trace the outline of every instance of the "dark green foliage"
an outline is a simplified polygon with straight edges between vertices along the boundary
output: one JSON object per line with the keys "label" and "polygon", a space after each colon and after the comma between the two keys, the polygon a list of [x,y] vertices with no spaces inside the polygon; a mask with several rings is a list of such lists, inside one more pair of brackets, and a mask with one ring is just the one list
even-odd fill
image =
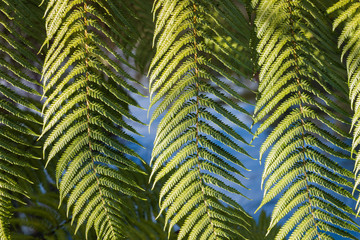
{"label": "dark green foliage", "polygon": [[[138,181],[140,186],[144,188],[145,191],[143,196],[146,200],[145,202],[141,199],[135,198],[133,197],[128,199],[128,206],[133,206],[132,212],[134,213],[129,220],[134,228],[128,229],[128,238],[131,240],[136,240],[140,239],[147,240],[157,240],[168,239],[168,233],[164,229],[165,223],[165,219],[163,215],[158,216],[159,210],[159,196],[161,188],[157,185],[153,190],[148,182],[148,176],[142,175],[138,175]],[[148,165],[144,165],[141,167],[145,168],[145,172],[149,174],[151,173],[151,169]],[[169,239],[170,240],[176,239],[176,234],[172,230]],[[156,221],[154,218],[157,216]]]}
{"label": "dark green foliage", "polygon": [[[261,213],[257,222],[254,220],[251,221],[251,225],[249,229],[245,235],[246,238],[250,240],[271,240],[275,239],[276,236],[280,229],[280,226],[277,225],[272,228],[270,232],[268,232],[268,229],[271,223],[271,217],[266,215],[265,211],[261,211]],[[243,231],[247,231],[244,228]]]}
{"label": "dark green foliage", "polygon": [[22,172],[27,168],[34,168],[30,163],[33,159],[41,160],[41,152],[35,150],[42,148],[40,144],[36,143],[36,138],[40,135],[42,119],[39,114],[41,110],[41,104],[39,101],[40,81],[42,61],[41,57],[37,55],[36,45],[32,45],[33,41],[43,42],[45,34],[41,18],[42,13],[41,9],[37,7],[38,1],[12,0],[8,1],[0,1],[0,117],[0,228],[0,239],[9,239],[8,223],[12,213],[12,201],[16,201],[19,203],[24,203],[22,196],[28,196],[24,186],[28,182],[34,181],[25,177]]}
{"label": "dark green foliage", "polygon": [[[346,62],[348,77],[349,97],[351,102],[351,106],[354,111],[351,127],[353,135],[352,151],[356,154],[355,173],[355,182],[354,191],[360,183],[360,177],[359,173],[360,167],[360,155],[356,153],[355,148],[357,151],[360,139],[360,127],[359,120],[360,116],[359,93],[359,84],[360,80],[359,73],[360,69],[359,64],[360,55],[359,52],[360,40],[359,42],[360,25],[358,20],[360,16],[360,6],[358,2],[348,0],[338,1],[338,2],[328,9],[328,12],[333,12],[337,10],[336,14],[337,16],[333,24],[334,29],[339,27],[341,24],[341,33],[338,40],[338,44],[342,49],[341,60]],[[357,205],[358,207],[360,200],[358,197]],[[358,208],[357,214],[359,214],[360,208]]]}

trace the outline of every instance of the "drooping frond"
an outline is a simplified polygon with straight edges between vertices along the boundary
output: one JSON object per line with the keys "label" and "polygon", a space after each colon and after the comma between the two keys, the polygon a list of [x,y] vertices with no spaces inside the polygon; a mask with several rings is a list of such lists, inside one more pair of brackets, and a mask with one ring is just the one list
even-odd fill
{"label": "drooping frond", "polygon": [[12,211],[12,201],[23,202],[20,195],[27,195],[23,186],[24,181],[32,182],[23,173],[24,168],[32,168],[30,163],[31,159],[40,160],[41,154],[35,152],[40,146],[36,143],[36,139],[40,132],[42,120],[39,113],[41,110],[39,87],[41,60],[36,54],[39,46],[33,43],[44,41],[45,33],[41,20],[42,10],[36,6],[41,2],[34,0],[2,0],[0,3],[0,197],[0,239],[6,240],[9,236],[8,228],[8,224]]}
{"label": "drooping frond", "polygon": [[82,225],[86,226],[86,232],[93,227],[99,239],[118,239],[124,236],[127,230],[124,214],[127,208],[122,198],[130,196],[138,197],[142,190],[135,180],[135,175],[143,173],[133,159],[142,159],[127,143],[137,143],[133,135],[139,135],[131,125],[135,122],[142,123],[129,110],[128,105],[139,107],[137,103],[129,94],[140,94],[135,86],[139,83],[127,72],[133,68],[126,59],[133,57],[132,51],[138,33],[132,24],[134,15],[127,6],[126,1],[110,0],[68,0],[62,1],[50,0],[47,7],[46,20],[47,39],[44,45],[49,45],[43,70],[44,91],[47,98],[45,102],[43,135],[46,135],[44,147],[47,162],[57,160],[56,179],[60,192],[61,201],[67,199],[67,210],[72,216],[72,222],[76,222],[78,228]]}
{"label": "drooping frond", "polygon": [[[333,24],[334,29],[338,28],[341,24],[342,31],[338,41],[338,46],[342,48],[341,60],[346,61],[347,72],[348,76],[349,96],[354,113],[351,127],[353,135],[352,149],[353,150],[359,146],[360,138],[360,86],[360,67],[359,63],[360,59],[360,51],[359,53],[360,45],[360,24],[358,20],[360,19],[360,3],[355,1],[345,0],[338,2],[327,10],[330,12],[340,9],[339,13]],[[355,173],[355,179],[354,190],[360,185],[360,154],[356,154]],[[357,203],[358,210],[357,215],[360,211],[359,205],[360,201],[360,197],[359,196]]]}
{"label": "drooping frond", "polygon": [[[180,226],[178,239],[242,239],[242,234],[236,226],[247,223],[248,217],[247,213],[239,214],[243,210],[234,200],[225,194],[226,191],[235,194],[242,195],[239,188],[243,185],[239,178],[241,174],[239,167],[245,168],[239,158],[249,158],[247,153],[238,143],[248,144],[238,132],[240,128],[250,132],[249,128],[230,111],[242,112],[245,116],[250,114],[238,104],[245,101],[236,89],[240,87],[246,88],[234,74],[243,76],[252,69],[248,62],[243,62],[240,58],[246,58],[243,54],[248,47],[249,37],[249,25],[245,17],[231,1],[202,1],[180,0],[173,1],[159,0],[154,3],[154,11],[156,22],[154,43],[156,47],[156,53],[150,66],[150,82],[151,106],[156,106],[152,115],[151,122],[165,112],[158,126],[152,156],[152,178],[155,184],[162,179],[166,179],[160,192],[160,214],[166,210],[165,223],[171,230],[174,225]],[[228,151],[231,149],[238,152],[236,157]]]}
{"label": "drooping frond", "polygon": [[354,185],[347,179],[354,175],[336,162],[338,158],[348,159],[351,148],[344,141],[350,137],[347,131],[350,115],[342,105],[346,100],[347,89],[344,70],[337,59],[336,40],[331,30],[331,22],[324,14],[325,10],[321,1],[313,0],[264,0],[259,3],[256,20],[260,71],[259,76],[260,81],[254,120],[256,122],[263,120],[256,133],[258,135],[270,127],[274,128],[260,147],[260,158],[268,149],[262,178],[264,191],[264,196],[261,206],[278,197],[272,216],[269,230],[284,217],[289,217],[275,238],[282,239],[286,237],[290,239],[332,239],[331,234],[335,234],[352,239],[357,239],[348,231],[359,231],[350,217],[353,213],[350,207],[338,200],[339,196],[353,198],[348,189]]}

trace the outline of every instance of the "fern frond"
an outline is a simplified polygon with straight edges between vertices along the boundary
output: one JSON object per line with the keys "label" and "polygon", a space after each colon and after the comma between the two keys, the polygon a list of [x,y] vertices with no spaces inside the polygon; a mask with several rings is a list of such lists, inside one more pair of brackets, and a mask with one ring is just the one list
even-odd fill
{"label": "fern frond", "polygon": [[[359,92],[360,74],[359,76],[360,66],[359,64],[360,60],[359,48],[360,44],[359,38],[360,30],[360,24],[357,22],[360,17],[360,4],[357,2],[347,1],[339,1],[327,10],[330,12],[336,12],[337,18],[334,20],[333,25],[334,29],[341,28],[341,33],[338,40],[338,46],[342,48],[342,59],[346,64],[348,77],[349,95],[351,106],[354,112],[352,119],[351,127],[353,136],[352,148],[352,152],[356,153],[356,160],[354,168],[355,176],[354,192],[360,184],[360,176],[359,172],[360,168],[360,155],[356,151],[360,141],[360,131],[359,133],[360,125],[360,109]],[[360,211],[359,202],[360,204],[360,198],[357,199],[357,215]]]}
{"label": "fern frond", "polygon": [[[345,73],[337,58],[336,42],[331,32],[331,24],[324,14],[324,5],[318,0],[307,1],[303,0],[287,1],[264,0],[259,3],[256,20],[257,30],[260,73],[259,93],[255,110],[255,122],[263,121],[257,130],[257,136],[270,127],[274,127],[260,148],[260,159],[266,153],[265,167],[262,178],[264,190],[264,197],[260,207],[280,195],[272,214],[269,232],[282,218],[291,215],[279,231],[275,239],[315,239],[330,238],[331,234],[335,234],[353,239],[357,239],[353,235],[342,230],[360,231],[349,216],[355,213],[336,198],[340,196],[353,199],[352,194],[346,189],[354,187],[348,179],[353,174],[336,163],[336,157],[348,159],[351,148],[342,139],[350,137],[344,130],[349,124],[349,112],[340,105],[346,102],[347,87],[343,80]],[[346,111],[335,111],[342,108]]]}
{"label": "fern frond", "polygon": [[247,231],[244,225],[240,227],[245,233],[244,236],[245,234],[246,239],[253,240],[271,240],[275,239],[276,235],[279,231],[281,226],[279,225],[273,227],[270,233],[267,233],[271,221],[271,217],[267,215],[265,211],[263,210],[262,210],[258,219],[256,222],[253,218],[251,222],[251,226]]}
{"label": "fern frond", "polygon": [[138,143],[133,136],[138,134],[136,130],[124,120],[126,118],[131,121],[141,123],[129,110],[128,105],[140,107],[128,93],[140,94],[132,83],[140,84],[128,72],[132,67],[127,58],[135,56],[131,51],[139,34],[132,24],[135,18],[126,1],[81,0],[71,1],[50,1],[47,8],[46,19],[47,38],[44,44],[51,43],[47,53],[43,70],[44,94],[47,98],[44,105],[44,126],[42,135],[45,136],[44,151],[48,162],[57,160],[56,181],[60,191],[60,202],[67,201],[67,211],[72,217],[72,222],[76,222],[76,231],[82,226],[86,226],[86,233],[93,227],[99,239],[118,239],[127,235],[126,205],[124,199],[129,196],[140,197],[141,188],[135,181],[136,174],[144,174],[137,164],[135,158],[142,161],[141,157],[132,149],[127,146],[127,142]]}
{"label": "fern frond", "polygon": [[[151,176],[155,184],[165,178],[166,180],[160,191],[160,214],[166,211],[165,222],[170,232],[174,225],[180,225],[178,239],[214,239],[243,238],[236,226],[246,223],[249,217],[238,204],[223,192],[243,195],[235,185],[245,187],[238,178],[241,174],[239,167],[245,168],[239,159],[227,151],[231,150],[249,157],[248,153],[237,142],[247,144],[243,137],[237,133],[233,125],[250,133],[250,128],[230,112],[229,108],[249,116],[247,111],[237,104],[247,101],[233,88],[238,86],[246,88],[232,73],[247,76],[251,68],[250,60],[241,61],[246,58],[242,49],[248,49],[249,25],[246,19],[231,1],[167,1],[159,0],[154,3],[154,14],[156,21],[154,37],[156,53],[150,66],[150,82],[151,106],[156,106],[152,115],[151,123],[165,112],[158,126],[152,154],[152,171]],[[231,206],[227,209],[223,204]],[[224,82],[221,78],[228,78]]]}
{"label": "fern frond", "polygon": [[45,32],[42,26],[41,15],[43,10],[36,6],[41,2],[35,1],[25,1],[21,0],[9,1],[5,0],[0,2],[0,122],[0,196],[0,238],[5,240],[10,239],[9,224],[9,220],[13,214],[13,205],[15,202],[24,203],[24,196],[28,197],[26,190],[26,184],[33,182],[23,173],[28,169],[33,169],[32,160],[38,161],[41,157],[38,151],[41,145],[35,141],[40,133],[42,121],[39,113],[41,109],[39,87],[41,57],[37,56],[37,46],[36,42],[43,41],[45,37]]}

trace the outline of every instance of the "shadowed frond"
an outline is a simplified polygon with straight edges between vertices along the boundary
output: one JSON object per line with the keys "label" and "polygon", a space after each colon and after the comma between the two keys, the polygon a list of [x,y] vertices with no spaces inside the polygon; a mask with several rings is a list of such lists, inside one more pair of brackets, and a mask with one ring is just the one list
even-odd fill
{"label": "shadowed frond", "polygon": [[262,210],[259,217],[257,223],[253,218],[251,222],[251,226],[248,230],[248,232],[249,233],[245,234],[246,239],[253,240],[274,240],[281,227],[281,226],[277,225],[272,228],[270,232],[268,232],[268,228],[270,225],[271,221],[271,217],[266,214],[264,210]]}
{"label": "shadowed frond", "polygon": [[[75,226],[71,224],[71,217],[66,217],[66,208],[64,207],[59,208],[59,194],[52,192],[46,192],[48,193],[36,194],[38,195],[30,194],[32,201],[25,206],[22,206],[14,209],[16,215],[11,219],[10,223],[13,229],[15,230],[12,235],[12,240],[35,240],[42,239],[65,240],[71,239],[74,240],[84,240],[85,228],[83,227],[74,235]],[[88,235],[88,239],[96,239],[95,232],[91,231]]]}
{"label": "shadowed frond", "polygon": [[132,24],[134,15],[123,1],[113,0],[67,0],[63,1],[51,0],[48,4],[46,14],[47,39],[44,44],[49,45],[43,70],[44,93],[47,98],[45,102],[43,135],[46,134],[44,146],[47,162],[57,159],[56,179],[60,192],[61,202],[66,198],[67,210],[72,216],[72,222],[76,222],[77,229],[82,225],[86,226],[86,232],[93,227],[99,239],[119,239],[127,233],[127,224],[124,216],[127,206],[122,199],[127,196],[139,197],[142,188],[135,182],[135,174],[144,174],[135,162],[142,158],[126,143],[132,142],[138,144],[133,135],[139,135],[133,127],[133,122],[142,124],[129,110],[128,105],[140,107],[130,94],[140,95],[134,86],[140,84],[128,73],[132,68],[127,59],[133,57],[131,50],[138,36],[136,29]]}
{"label": "shadowed frond", "polygon": [[26,195],[24,187],[24,181],[31,182],[23,173],[24,168],[33,168],[30,163],[31,159],[40,160],[42,155],[35,151],[41,147],[35,142],[40,133],[42,121],[39,113],[41,110],[39,87],[40,71],[42,59],[36,54],[39,46],[33,43],[45,40],[45,32],[41,20],[42,10],[36,6],[41,2],[34,0],[4,0],[0,2],[0,197],[0,239],[4,240],[9,239],[8,225],[9,219],[12,214],[12,201],[23,202],[20,195]]}
{"label": "shadowed frond", "polygon": [[344,71],[337,58],[336,41],[331,31],[331,21],[324,16],[325,9],[320,0],[297,0],[293,1],[283,0],[264,0],[259,3],[256,20],[257,30],[260,73],[259,93],[255,110],[255,122],[263,121],[255,133],[258,135],[270,127],[274,127],[260,148],[260,159],[268,149],[262,178],[264,191],[264,197],[260,207],[279,196],[272,214],[272,219],[269,230],[285,216],[289,217],[275,238],[282,239],[286,237],[290,239],[332,239],[331,234],[335,234],[352,239],[357,239],[350,232],[359,230],[349,215],[353,215],[352,209],[340,201],[339,197],[353,198],[349,190],[354,185],[347,179],[354,176],[351,172],[343,168],[336,162],[338,158],[349,159],[351,147],[347,145],[345,140],[350,138],[347,129],[350,114],[342,104],[347,102],[347,90]]}
{"label": "shadowed frond", "polygon": [[155,53],[154,49],[152,48],[152,44],[155,25],[153,21],[153,16],[151,11],[154,0],[132,0],[131,3],[134,12],[135,12],[138,19],[136,23],[136,27],[139,33],[137,44],[134,50],[135,58],[135,64],[139,70],[140,73],[145,75],[148,69],[150,63]]}
{"label": "shadowed frond", "polygon": [[[66,207],[65,205],[59,205],[59,192],[54,181],[55,175],[56,162],[54,161],[49,163],[47,169],[44,169],[45,161],[34,161],[33,159],[32,164],[37,169],[24,169],[28,171],[22,173],[34,182],[26,185],[26,190],[30,198],[25,200],[27,205],[19,205],[14,207],[14,216],[10,219],[11,231],[11,239],[16,240],[70,240],[83,240],[85,233],[85,226],[83,226],[75,233],[76,224],[71,224],[72,216],[67,214]],[[96,239],[95,231],[92,229],[88,234],[88,239]],[[41,155],[41,149],[39,149],[40,153]]]}
{"label": "shadowed frond", "polygon": [[[238,187],[244,187],[239,178],[241,174],[239,167],[245,168],[239,159],[241,155],[249,157],[246,151],[237,142],[248,144],[234,127],[250,132],[249,128],[230,111],[242,112],[245,116],[250,114],[237,103],[246,102],[235,89],[246,88],[234,75],[246,76],[252,67],[250,61],[242,62],[240,56],[244,59],[243,50],[248,48],[249,26],[246,18],[231,1],[197,1],[181,0],[173,1],[159,0],[154,3],[156,22],[154,38],[156,53],[150,66],[150,82],[151,106],[156,106],[151,118],[151,123],[165,112],[158,126],[152,154],[152,178],[155,184],[165,177],[166,181],[162,186],[160,193],[160,214],[166,210],[165,223],[170,230],[176,225],[180,226],[178,239],[242,239],[242,234],[236,226],[247,223],[249,217],[246,213],[240,214],[243,210],[235,201],[223,192],[242,195]],[[238,152],[236,157],[227,151],[231,149]]]}
{"label": "shadowed frond", "polygon": [[[360,47],[360,25],[359,21],[360,17],[360,3],[355,1],[346,0],[338,1],[338,2],[328,9],[328,12],[332,12],[339,10],[337,16],[333,24],[334,29],[339,28],[340,24],[342,31],[338,40],[338,46],[342,48],[341,60],[346,62],[347,72],[348,76],[349,96],[354,113],[351,127],[353,135],[352,149],[354,150],[359,146],[360,138],[360,94],[360,67],[359,63],[360,59],[360,55],[359,51]],[[355,173],[355,179],[354,192],[360,183],[360,154],[356,154]],[[357,215],[360,211],[359,202],[360,204],[360,196],[357,202],[357,209],[358,207]]]}

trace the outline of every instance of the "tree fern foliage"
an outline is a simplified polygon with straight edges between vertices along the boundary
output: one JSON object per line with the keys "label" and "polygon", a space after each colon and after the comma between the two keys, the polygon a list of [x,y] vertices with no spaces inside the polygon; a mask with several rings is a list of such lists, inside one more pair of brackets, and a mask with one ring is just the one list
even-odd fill
{"label": "tree fern foliage", "polygon": [[[360,180],[359,141],[360,137],[359,76],[359,2],[354,0],[60,0],[0,0],[0,239],[50,239],[54,240],[85,239],[121,239],[138,240],[183,239],[358,239],[359,231],[354,211]],[[247,206],[238,205],[248,195],[247,164],[257,154],[248,154],[249,141],[254,129],[255,137],[266,135],[261,146],[252,149],[259,150],[264,169],[262,177],[263,199],[259,209],[268,204],[275,206],[269,219],[263,212],[258,223],[249,216]],[[142,159],[140,151],[141,128],[147,127],[136,114],[146,91],[140,81],[149,80],[151,124],[158,125],[150,159]],[[347,168],[355,163],[354,174]],[[253,130],[247,123],[253,118]]]}
{"label": "tree fern foliage", "polygon": [[[243,76],[249,68],[235,56],[242,56],[242,49],[247,48],[247,37],[237,37],[250,29],[245,18],[231,1],[173,1],[159,0],[154,3],[153,11],[156,19],[154,38],[156,53],[150,66],[150,84],[151,104],[154,108],[150,123],[164,113],[158,126],[152,154],[152,178],[155,184],[162,179],[166,179],[160,192],[160,214],[166,210],[165,223],[171,230],[176,224],[180,226],[178,239],[243,239],[242,233],[237,230],[238,224],[248,224],[248,214],[241,214],[242,208],[224,192],[242,195],[240,188],[243,184],[239,178],[242,174],[238,167],[245,168],[240,159],[249,158],[248,154],[239,144],[248,144],[225,120],[240,128],[251,131],[245,124],[229,111],[229,107],[236,111],[242,112],[245,116],[250,114],[237,103],[245,101],[238,92],[234,90],[234,86],[246,88],[232,73],[236,73]],[[231,38],[237,41],[235,47],[228,42]],[[228,152],[231,148],[239,153],[235,156]],[[221,68],[214,64],[215,60],[222,64]],[[220,79],[219,76],[227,78],[226,82]],[[215,46],[217,51],[209,50]]]}
{"label": "tree fern foliage", "polygon": [[[328,10],[329,13],[339,10],[336,14],[337,16],[333,24],[334,29],[341,29],[341,33],[338,39],[338,46],[342,48],[341,60],[345,61],[347,69],[349,92],[349,97],[351,101],[351,106],[354,112],[352,123],[353,141],[352,145],[353,151],[359,144],[360,136],[359,132],[360,128],[359,121],[360,112],[359,103],[359,70],[360,72],[359,61],[360,57],[359,50],[360,42],[358,38],[360,31],[360,25],[357,20],[360,18],[360,6],[358,2],[344,0],[346,1],[339,1]],[[358,153],[356,156],[355,171],[355,184],[354,189],[356,189],[360,182],[359,170],[360,168],[360,157]],[[357,204],[358,206],[360,201],[359,197]],[[358,208],[358,212],[359,214],[360,208]]]}
{"label": "tree fern foliage", "polygon": [[139,107],[136,101],[127,93],[140,94],[135,87],[138,82],[126,72],[133,68],[127,60],[133,56],[131,51],[138,34],[133,24],[135,18],[125,1],[84,0],[48,1],[46,13],[46,26],[47,38],[43,47],[49,46],[43,68],[44,94],[46,98],[44,111],[44,126],[42,135],[45,136],[44,150],[47,162],[57,160],[56,173],[56,180],[60,193],[61,202],[66,199],[68,213],[72,213],[72,222],[76,222],[77,229],[84,224],[87,233],[93,227],[99,239],[118,239],[125,236],[127,228],[125,213],[127,208],[124,198],[131,197],[139,197],[142,189],[135,181],[137,174],[143,174],[135,159],[143,160],[133,149],[129,148],[127,142],[137,143],[133,135],[139,135],[132,125],[135,122],[141,123],[128,109],[128,105]]}
{"label": "tree fern foliage", "polygon": [[333,239],[334,234],[356,240],[350,231],[358,231],[356,225],[350,217],[353,213],[352,209],[339,200],[339,196],[353,198],[349,189],[354,186],[349,179],[353,176],[351,172],[339,166],[336,161],[338,158],[349,159],[350,146],[343,140],[350,137],[347,131],[349,114],[339,103],[346,103],[347,88],[342,65],[337,61],[336,40],[331,30],[331,20],[324,15],[325,9],[321,1],[313,0],[278,1],[270,0],[259,1],[255,22],[259,42],[257,49],[259,56],[258,62],[260,69],[259,76],[260,80],[254,122],[263,120],[256,133],[257,136],[273,125],[273,130],[267,136],[260,149],[260,159],[267,151],[262,179],[264,191],[264,196],[261,206],[279,196],[272,214],[270,229],[284,217],[289,216],[277,234],[276,239]]}
{"label": "tree fern foliage", "polygon": [[33,39],[41,43],[44,39],[44,28],[34,28],[33,26],[41,23],[41,9],[36,7],[39,2],[35,1],[11,0],[11,1],[0,1],[0,26],[1,30],[0,37],[0,197],[0,238],[6,240],[9,236],[8,225],[12,212],[13,201],[24,203],[22,196],[28,196],[23,186],[32,179],[27,179],[23,172],[26,168],[33,168],[30,164],[31,160],[38,160],[42,157],[36,149],[40,150],[40,145],[35,142],[40,133],[42,120],[39,114],[41,110],[41,105],[39,101],[39,82],[42,62],[40,57],[36,55],[37,51],[36,46],[30,43]]}

